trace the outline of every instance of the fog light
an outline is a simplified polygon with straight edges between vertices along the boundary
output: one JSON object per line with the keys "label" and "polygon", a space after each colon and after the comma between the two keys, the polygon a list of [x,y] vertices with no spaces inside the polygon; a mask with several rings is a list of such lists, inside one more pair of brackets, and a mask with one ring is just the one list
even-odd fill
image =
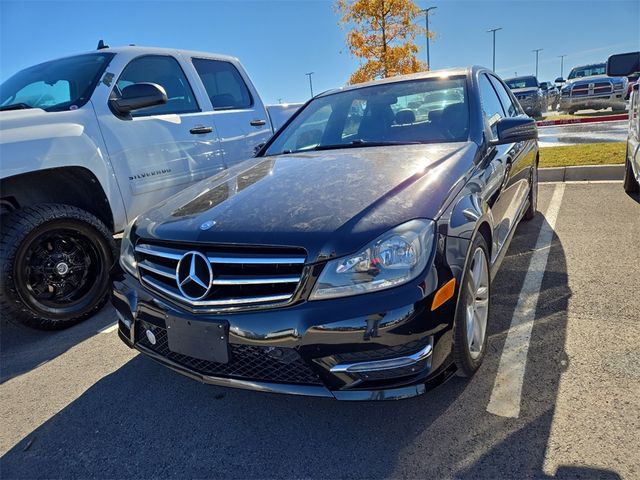
{"label": "fog light", "polygon": [[156,343],[156,338],[152,331],[147,329],[146,332],[146,336],[151,345],[155,345]]}

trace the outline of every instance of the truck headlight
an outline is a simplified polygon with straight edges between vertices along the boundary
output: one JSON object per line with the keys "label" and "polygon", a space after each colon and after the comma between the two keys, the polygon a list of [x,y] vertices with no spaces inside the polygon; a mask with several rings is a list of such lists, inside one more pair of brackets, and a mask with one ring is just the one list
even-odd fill
{"label": "truck headlight", "polygon": [[121,244],[120,259],[119,257],[120,266],[127,272],[137,278],[138,277],[137,266],[137,262],[135,258],[135,252],[133,243],[131,239],[131,230],[137,218],[127,225],[123,233]]}
{"label": "truck headlight", "polygon": [[435,235],[435,225],[433,221],[420,219],[407,222],[385,233],[355,254],[329,261],[325,266],[310,296],[310,300],[317,300],[361,294],[391,288],[409,282],[418,276],[425,268],[433,250]]}

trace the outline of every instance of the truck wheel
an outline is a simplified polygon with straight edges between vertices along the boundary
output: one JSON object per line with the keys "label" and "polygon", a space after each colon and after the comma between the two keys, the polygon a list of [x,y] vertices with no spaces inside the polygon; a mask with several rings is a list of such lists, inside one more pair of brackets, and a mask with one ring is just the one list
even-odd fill
{"label": "truck wheel", "polygon": [[626,193],[636,193],[640,190],[640,186],[635,178],[633,170],[630,162],[628,156],[628,149],[625,158],[625,171],[623,187]]}
{"label": "truck wheel", "polygon": [[107,298],[110,269],[116,256],[115,245],[108,229],[99,219],[83,210],[72,206],[60,204],[43,204],[14,211],[4,218],[0,243],[0,308],[4,314],[36,329],[53,330],[67,328],[87,318],[103,306]]}

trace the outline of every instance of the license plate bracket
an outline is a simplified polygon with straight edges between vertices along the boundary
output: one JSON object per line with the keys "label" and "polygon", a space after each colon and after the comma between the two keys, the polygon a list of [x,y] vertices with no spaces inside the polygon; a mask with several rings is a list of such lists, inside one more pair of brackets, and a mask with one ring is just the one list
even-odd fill
{"label": "license plate bracket", "polygon": [[229,325],[228,321],[204,321],[167,314],[165,320],[166,320],[168,347],[173,352],[208,361],[225,364],[229,362],[229,346],[228,339]]}

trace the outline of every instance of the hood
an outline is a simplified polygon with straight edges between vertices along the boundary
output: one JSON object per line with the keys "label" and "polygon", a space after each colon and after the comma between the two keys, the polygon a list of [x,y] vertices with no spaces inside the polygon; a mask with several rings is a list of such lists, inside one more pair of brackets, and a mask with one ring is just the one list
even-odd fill
{"label": "hood", "polygon": [[[465,170],[471,167],[477,147],[473,142],[462,143],[356,148],[254,158],[195,185],[169,199],[162,205],[139,217],[134,230],[137,236],[147,239],[191,243],[264,245],[301,247],[307,250],[309,260],[339,256],[350,253],[394,226],[414,218],[435,218],[439,213],[445,199],[457,185]],[[212,221],[216,222],[210,229],[202,230],[201,225]]]}
{"label": "hood", "polygon": [[16,110],[0,111],[0,144],[5,145],[22,142],[65,137],[75,137],[81,135],[84,131],[82,124],[75,122],[76,118],[70,121],[70,116],[77,117],[77,112],[57,112],[53,113],[37,108]]}
{"label": "hood", "polygon": [[523,87],[525,88],[520,88],[512,89],[512,91],[515,95],[520,94],[536,93],[539,89],[538,87]]}
{"label": "hood", "polygon": [[612,77],[608,77],[607,75],[603,74],[601,75],[594,75],[577,78],[566,80],[568,81],[564,84],[567,85],[573,85],[583,83],[591,83],[595,80],[607,79],[608,80],[614,78]]}

